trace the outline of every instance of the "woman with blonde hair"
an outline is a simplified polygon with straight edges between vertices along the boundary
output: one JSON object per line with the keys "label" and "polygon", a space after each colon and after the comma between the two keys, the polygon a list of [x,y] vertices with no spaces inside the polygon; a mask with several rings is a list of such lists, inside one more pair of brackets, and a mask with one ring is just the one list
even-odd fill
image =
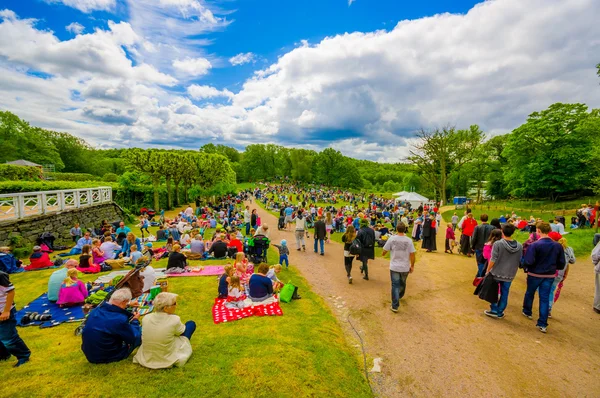
{"label": "woman with blonde hair", "polygon": [[195,322],[189,321],[183,324],[179,316],[175,315],[178,294],[163,292],[157,295],[153,301],[154,311],[143,318],[142,323],[142,343],[132,362],[151,369],[162,369],[174,366],[180,367],[184,366],[192,354],[192,348],[190,340],[196,328]]}
{"label": "woman with blonde hair", "polygon": [[78,279],[78,272],[76,268],[72,268],[67,270],[67,276],[61,285],[57,302],[60,307],[69,307],[83,304],[88,295],[87,289],[84,283]]}
{"label": "woman with blonde hair", "polygon": [[129,257],[131,253],[131,246],[135,245],[138,248],[142,248],[142,244],[140,239],[135,236],[132,232],[128,232],[122,246],[121,252],[118,257]]}
{"label": "woman with blonde hair", "polygon": [[349,250],[352,243],[356,237],[357,234],[353,225],[349,225],[346,231],[342,237],[342,241],[344,244],[344,264],[347,275],[349,285],[352,284],[352,278],[351,273],[353,260],[355,256],[351,255]]}

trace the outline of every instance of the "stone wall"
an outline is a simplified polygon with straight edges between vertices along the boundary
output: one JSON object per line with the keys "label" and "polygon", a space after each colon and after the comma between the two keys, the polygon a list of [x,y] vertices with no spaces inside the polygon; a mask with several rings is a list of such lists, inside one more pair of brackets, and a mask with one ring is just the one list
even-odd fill
{"label": "stone wall", "polygon": [[0,222],[0,246],[11,246],[10,238],[12,234],[21,236],[23,245],[28,246],[33,246],[37,238],[44,232],[52,232],[56,238],[55,244],[72,246],[72,239],[69,232],[77,221],[84,232],[88,228],[99,228],[102,220],[107,220],[111,222],[122,220],[124,216],[123,210],[117,205],[113,203],[106,203],[93,206],[44,215],[30,217],[19,220]]}

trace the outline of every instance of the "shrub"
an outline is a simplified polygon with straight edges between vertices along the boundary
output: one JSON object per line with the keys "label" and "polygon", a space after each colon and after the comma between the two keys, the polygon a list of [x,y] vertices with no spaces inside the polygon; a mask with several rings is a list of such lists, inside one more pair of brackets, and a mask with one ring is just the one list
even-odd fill
{"label": "shrub", "polygon": [[112,182],[117,182],[119,177],[117,174],[113,173],[106,173],[102,178],[103,181]]}
{"label": "shrub", "polygon": [[9,240],[13,255],[17,258],[21,259],[29,257],[31,254],[34,246],[27,242],[21,235],[15,234],[9,234]]}
{"label": "shrub", "polygon": [[41,181],[41,171],[38,167],[28,166],[20,166],[8,164],[0,164],[0,180],[5,181]]}
{"label": "shrub", "polygon": [[43,174],[48,180],[63,181],[96,181],[99,179],[95,176],[90,174],[82,173],[64,173],[49,172]]}

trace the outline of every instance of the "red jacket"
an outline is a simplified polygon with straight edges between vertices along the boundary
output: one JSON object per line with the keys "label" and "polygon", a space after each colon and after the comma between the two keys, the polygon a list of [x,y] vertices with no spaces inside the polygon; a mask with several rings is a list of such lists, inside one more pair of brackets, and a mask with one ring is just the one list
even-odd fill
{"label": "red jacket", "polygon": [[241,241],[239,239],[235,238],[233,239],[231,239],[228,245],[228,247],[236,247],[238,252],[243,252],[243,245]]}
{"label": "red jacket", "polygon": [[462,229],[462,233],[467,236],[472,236],[475,228],[478,224],[476,220],[472,218],[466,218],[463,222]]}
{"label": "red jacket", "polygon": [[24,268],[28,271],[46,268],[50,267],[54,265],[50,259],[48,253],[42,252],[38,252],[32,254],[30,258],[30,265]]}

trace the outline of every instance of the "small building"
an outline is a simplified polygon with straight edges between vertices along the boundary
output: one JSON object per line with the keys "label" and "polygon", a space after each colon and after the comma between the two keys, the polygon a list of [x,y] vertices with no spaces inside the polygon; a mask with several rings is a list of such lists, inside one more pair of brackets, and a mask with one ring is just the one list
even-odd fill
{"label": "small building", "polygon": [[41,172],[43,168],[43,166],[26,160],[20,159],[21,160],[17,160],[8,162],[5,163],[7,164],[19,166],[25,166],[36,167],[40,169]]}

